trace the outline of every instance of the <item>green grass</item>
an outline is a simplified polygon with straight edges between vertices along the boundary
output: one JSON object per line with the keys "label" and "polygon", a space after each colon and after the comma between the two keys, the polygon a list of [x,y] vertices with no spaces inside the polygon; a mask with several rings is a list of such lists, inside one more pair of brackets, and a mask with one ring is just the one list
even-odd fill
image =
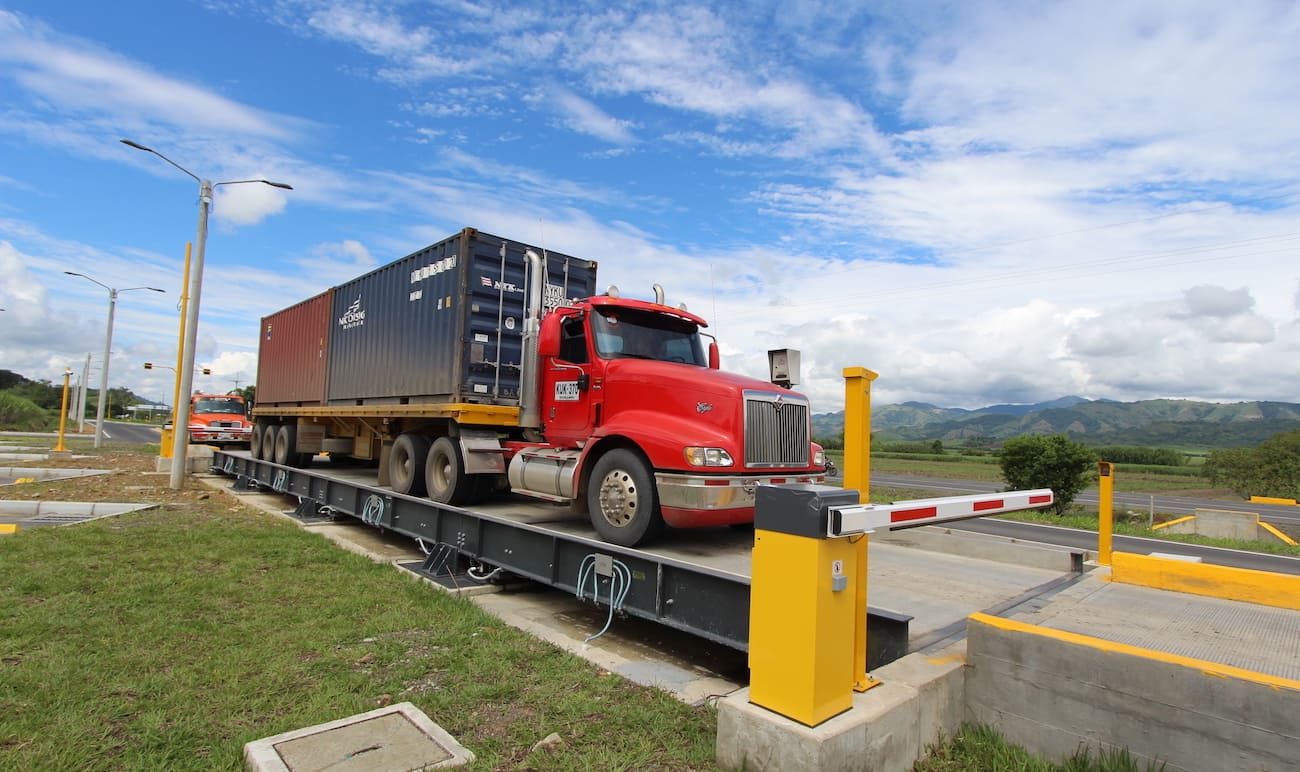
{"label": "green grass", "polygon": [[[941,459],[930,459],[918,454],[872,454],[871,465],[873,471],[950,479],[960,479],[990,482],[1003,482],[1002,471],[995,457],[946,456]],[[1115,465],[1117,492],[1157,493],[1171,495],[1189,494],[1201,497],[1240,499],[1230,491],[1210,489],[1209,483],[1197,475],[1198,466],[1164,467],[1150,465]],[[827,452],[842,470],[843,466],[843,451],[833,450]]]}
{"label": "green grass", "polygon": [[[0,770],[242,769],[242,745],[248,741],[373,709],[387,702],[412,701],[478,755],[474,769],[533,767],[540,769],[713,768],[715,711],[683,705],[665,693],[636,686],[497,621],[466,600],[452,598],[284,522],[217,500],[204,513],[178,506],[66,528],[35,529],[0,539]],[[561,749],[529,755],[534,744],[553,731],[564,737]]]}
{"label": "green grass", "polygon": [[1019,746],[1008,743],[994,730],[985,726],[964,726],[956,736],[945,742],[933,744],[927,748],[927,755],[913,766],[913,772],[967,772],[974,770],[994,772],[1151,772],[1164,769],[1164,764],[1138,764],[1125,749],[1103,749],[1095,755],[1086,746],[1061,763],[1053,763],[1034,756]]}

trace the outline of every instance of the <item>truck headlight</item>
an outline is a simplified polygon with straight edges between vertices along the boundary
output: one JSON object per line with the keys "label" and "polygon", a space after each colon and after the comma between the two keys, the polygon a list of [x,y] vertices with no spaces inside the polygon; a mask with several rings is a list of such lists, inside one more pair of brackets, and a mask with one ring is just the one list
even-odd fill
{"label": "truck headlight", "polygon": [[820,466],[824,467],[826,462],[826,452],[820,449],[814,452],[813,465],[816,466]]}
{"label": "truck headlight", "polygon": [[728,452],[721,448],[699,447],[686,447],[683,452],[687,463],[692,466],[732,466],[734,462]]}

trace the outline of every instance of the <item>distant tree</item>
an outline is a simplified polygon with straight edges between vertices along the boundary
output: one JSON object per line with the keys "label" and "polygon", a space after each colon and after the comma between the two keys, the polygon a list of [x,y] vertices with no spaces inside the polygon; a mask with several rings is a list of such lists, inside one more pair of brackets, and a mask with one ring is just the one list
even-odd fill
{"label": "distant tree", "polygon": [[0,369],[0,390],[5,390],[22,383],[28,380],[23,376],[6,369]]}
{"label": "distant tree", "polygon": [[944,448],[942,440],[935,439],[931,444],[931,450],[933,453],[941,455],[944,454]]}
{"label": "distant tree", "polygon": [[1008,489],[1050,488],[1054,491],[1055,502],[1052,509],[1057,515],[1062,514],[1078,495],[1091,481],[1097,458],[1091,450],[1082,444],[1073,442],[1063,435],[1026,435],[1006,440],[999,455],[999,461]]}
{"label": "distant tree", "polygon": [[250,409],[255,404],[256,384],[250,384],[246,386],[230,390],[227,394],[236,395],[242,397],[247,405]]}
{"label": "distant tree", "polygon": [[1201,472],[1212,484],[1228,487],[1244,497],[1253,495],[1292,498],[1300,497],[1300,429],[1274,436],[1254,448],[1237,448],[1210,452]]}

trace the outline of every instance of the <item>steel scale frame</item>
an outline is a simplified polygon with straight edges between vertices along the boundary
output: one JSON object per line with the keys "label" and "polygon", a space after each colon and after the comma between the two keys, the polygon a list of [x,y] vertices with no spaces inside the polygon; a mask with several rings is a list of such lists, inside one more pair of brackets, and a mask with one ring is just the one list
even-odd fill
{"label": "steel scale frame", "polygon": [[[307,516],[321,512],[351,516],[378,528],[424,541],[440,559],[451,553],[574,594],[583,561],[592,555],[607,556],[624,564],[633,578],[621,606],[622,613],[659,623],[744,652],[749,648],[750,577],[684,561],[651,552],[618,546],[579,534],[568,533],[396,493],[392,490],[332,476],[325,470],[289,467],[228,452],[215,451],[211,470],[236,477],[236,489],[259,488],[299,498],[298,512]],[[909,615],[868,607],[868,668],[875,668],[908,654]],[[602,586],[601,598],[607,598],[608,583]]]}

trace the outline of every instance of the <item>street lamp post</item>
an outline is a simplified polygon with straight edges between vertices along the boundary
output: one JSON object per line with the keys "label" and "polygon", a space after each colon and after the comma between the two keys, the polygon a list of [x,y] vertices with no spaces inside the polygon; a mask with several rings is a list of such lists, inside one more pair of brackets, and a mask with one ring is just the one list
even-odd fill
{"label": "street lamp post", "polygon": [[263,179],[236,180],[213,183],[207,179],[201,178],[156,150],[127,139],[121,139],[122,144],[157,156],[199,183],[199,206],[197,236],[192,263],[186,312],[182,362],[177,375],[179,379],[176,419],[173,425],[174,440],[170,477],[170,488],[177,490],[183,489],[187,460],[189,436],[188,429],[190,416],[188,400],[191,394],[203,267],[209,212],[215,187],[234,184],[259,183],[287,190],[293,189],[290,185]]}
{"label": "street lamp post", "polygon": [[109,361],[113,331],[116,301],[119,293],[136,290],[148,290],[163,293],[162,289],[144,286],[121,289],[112,288],[93,278],[81,273],[70,271],[63,271],[68,275],[84,278],[106,289],[109,294],[109,309],[105,340],[104,359],[102,370],[99,397],[97,401],[97,414],[94,447],[99,449],[102,445],[103,431],[109,376]]}

